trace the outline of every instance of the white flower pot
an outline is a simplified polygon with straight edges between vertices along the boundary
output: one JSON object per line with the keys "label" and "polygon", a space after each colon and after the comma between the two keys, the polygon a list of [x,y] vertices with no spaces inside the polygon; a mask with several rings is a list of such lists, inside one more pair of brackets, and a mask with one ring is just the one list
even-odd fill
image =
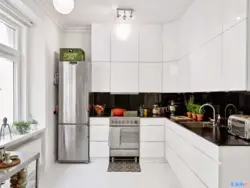
{"label": "white flower pot", "polygon": [[38,128],[38,124],[31,124],[31,130],[37,130]]}

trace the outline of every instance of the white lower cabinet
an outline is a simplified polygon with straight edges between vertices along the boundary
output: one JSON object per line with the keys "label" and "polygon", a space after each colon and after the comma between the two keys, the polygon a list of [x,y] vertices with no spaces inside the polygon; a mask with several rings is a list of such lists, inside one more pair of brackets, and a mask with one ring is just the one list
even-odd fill
{"label": "white lower cabinet", "polygon": [[141,142],[149,142],[151,141],[164,142],[165,138],[164,140],[164,126],[141,126],[140,129],[140,138]]}
{"label": "white lower cabinet", "polygon": [[164,158],[164,142],[141,142],[140,145],[140,157],[143,158]]}
{"label": "white lower cabinet", "polygon": [[210,156],[204,152],[204,148],[208,148],[210,151],[214,151],[218,148],[215,144],[213,149],[209,149],[210,145],[210,142],[203,139],[204,142],[200,141],[203,145],[192,144],[197,141],[196,137],[200,137],[198,136],[175,123],[174,123],[166,119],[165,134],[165,157],[181,182],[184,188],[195,187],[200,188],[204,187],[209,188],[219,188],[219,170],[220,164],[218,160],[217,162],[218,157],[212,155]]}
{"label": "white lower cabinet", "polygon": [[207,188],[198,178],[186,165],[171,148],[166,144],[165,149],[166,149],[165,153],[166,151],[167,160],[174,172],[177,176],[182,185],[183,188]]}
{"label": "white lower cabinet", "polygon": [[90,141],[99,141],[106,142],[108,141],[109,133],[109,127],[107,126],[90,126]]}
{"label": "white lower cabinet", "polygon": [[108,142],[90,142],[90,158],[105,158],[109,157],[109,149]]}

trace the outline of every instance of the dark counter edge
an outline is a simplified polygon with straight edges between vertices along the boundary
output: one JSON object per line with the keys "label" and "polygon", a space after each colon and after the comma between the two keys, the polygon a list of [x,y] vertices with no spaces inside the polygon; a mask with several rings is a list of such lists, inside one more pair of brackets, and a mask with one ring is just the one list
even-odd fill
{"label": "dark counter edge", "polygon": [[176,126],[178,126],[182,127],[200,137],[218,146],[250,146],[250,141],[238,138],[228,133],[226,128],[222,127],[210,128],[190,128],[176,121],[174,121],[170,118],[167,117],[168,120],[176,124]]}

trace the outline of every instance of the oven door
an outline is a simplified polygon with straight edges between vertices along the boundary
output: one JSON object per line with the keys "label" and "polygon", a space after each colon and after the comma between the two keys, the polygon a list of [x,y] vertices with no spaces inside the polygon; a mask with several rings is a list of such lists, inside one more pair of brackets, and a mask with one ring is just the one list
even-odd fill
{"label": "oven door", "polygon": [[139,149],[139,127],[112,127],[110,128],[109,143],[110,149]]}

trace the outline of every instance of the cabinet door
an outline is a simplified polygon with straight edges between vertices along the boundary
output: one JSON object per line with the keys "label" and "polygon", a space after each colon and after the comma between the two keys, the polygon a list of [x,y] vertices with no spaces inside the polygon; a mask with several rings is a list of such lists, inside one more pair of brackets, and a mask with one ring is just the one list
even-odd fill
{"label": "cabinet door", "polygon": [[91,48],[92,46],[92,53],[91,51],[92,57],[92,61],[105,61],[110,62],[110,52],[111,30],[111,26],[107,24],[92,24],[92,35],[91,39],[92,43]]}
{"label": "cabinet door", "polygon": [[175,21],[164,25],[163,30],[163,62],[167,62],[176,60],[180,58],[182,54],[181,55],[180,42],[181,27],[180,21]]}
{"label": "cabinet door", "polygon": [[104,158],[109,157],[109,149],[108,142],[90,142],[90,158]]}
{"label": "cabinet door", "polygon": [[164,126],[141,126],[140,129],[140,140],[143,142],[161,142],[165,141],[164,134]]}
{"label": "cabinet door", "polygon": [[97,141],[102,142],[100,141],[104,142],[103,141],[107,142],[108,141],[109,131],[109,127],[107,126],[90,126],[90,142],[93,141]]}
{"label": "cabinet door", "polygon": [[220,36],[207,43],[195,53],[196,59],[195,58],[194,63],[191,68],[191,69],[195,69],[193,71],[191,83],[193,91],[218,91],[222,90],[221,86],[221,82],[222,76],[221,77],[222,59],[222,54],[221,56],[222,48],[222,37]]}
{"label": "cabinet door", "polygon": [[164,142],[141,142],[140,145],[140,157],[145,158],[163,158],[164,156]]}
{"label": "cabinet door", "polygon": [[148,25],[144,24],[139,27],[139,61],[142,62],[162,62],[162,53],[163,49],[162,48],[162,26],[160,25]]}
{"label": "cabinet door", "polygon": [[245,90],[246,88],[246,80],[247,66],[246,68],[247,60],[247,50],[246,25],[246,21],[244,21],[230,29],[223,34],[223,63],[222,68],[223,84],[223,88],[228,91],[239,90]]}
{"label": "cabinet door", "polygon": [[[138,27],[134,25],[130,24],[115,24],[113,27],[111,37],[111,61],[114,62],[138,62]],[[124,37],[124,36],[128,34],[128,37]]]}
{"label": "cabinet door", "polygon": [[151,92],[158,93],[162,92],[162,63],[140,63],[139,66],[139,92],[146,92],[150,93]]}
{"label": "cabinet door", "polygon": [[179,86],[180,74],[179,75],[180,70],[179,65],[180,62],[178,61],[174,61],[176,62],[171,62],[163,63],[163,92],[170,93],[174,93],[179,92],[181,86]]}
{"label": "cabinet door", "polygon": [[129,63],[113,62],[115,63],[111,63],[111,92],[114,93],[137,93],[139,92],[138,87],[139,80],[138,75],[139,72],[138,67],[138,63]]}
{"label": "cabinet door", "polygon": [[223,20],[223,31],[225,31],[229,29],[231,27],[235,25],[243,20],[247,17],[247,9],[248,5],[247,0],[222,0],[223,10],[222,8]]}
{"label": "cabinet door", "polygon": [[92,92],[110,92],[110,62],[93,62],[92,65]]}

